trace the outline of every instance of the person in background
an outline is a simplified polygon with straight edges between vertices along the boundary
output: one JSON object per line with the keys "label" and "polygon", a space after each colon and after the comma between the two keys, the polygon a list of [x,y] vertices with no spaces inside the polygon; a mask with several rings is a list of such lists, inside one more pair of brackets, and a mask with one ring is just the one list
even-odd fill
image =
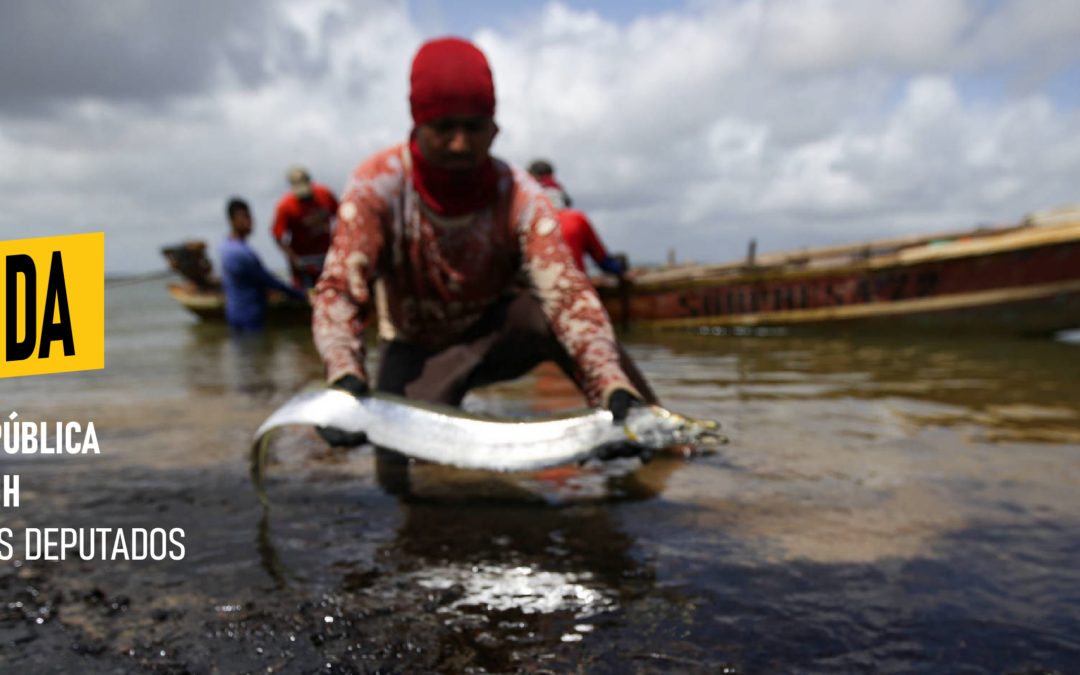
{"label": "person in background", "polygon": [[222,280],[225,291],[225,316],[233,333],[249,333],[263,331],[267,306],[267,290],[276,289],[306,303],[307,299],[303,292],[280,281],[263,267],[257,255],[245,242],[252,230],[252,219],[250,209],[243,199],[233,198],[228,201],[226,210],[230,226],[230,233],[221,246],[223,276]]}
{"label": "person in background", "polygon": [[548,160],[537,159],[530,164],[528,171],[542,187],[556,208],[561,210],[572,207],[572,201],[563,187],[554,177],[554,167]]}
{"label": "person in background", "polygon": [[554,177],[554,171],[551,163],[545,160],[536,160],[530,164],[529,172],[540,184],[559,211],[559,222],[563,237],[569,247],[579,269],[585,270],[584,255],[588,254],[602,270],[621,277],[626,271],[625,266],[620,260],[609,255],[584,213],[579,210],[571,208],[571,200],[562,186]]}
{"label": "person in background", "polygon": [[[412,63],[410,101],[414,127],[408,142],[388,148],[363,161],[348,180],[338,214],[338,223],[314,300],[313,335],[331,385],[362,397],[373,389],[421,400],[457,405],[471,388],[522,376],[540,362],[554,360],[582,391],[590,405],[609,408],[617,421],[624,418],[631,406],[656,397],[616,341],[607,313],[559,234],[556,210],[534,179],[488,154],[496,133],[494,85],[484,53],[465,40],[448,37],[423,44]],[[395,337],[383,343],[377,375],[371,383],[364,365],[363,333],[372,316],[374,280],[381,280]],[[363,436],[320,428],[322,436],[333,445],[359,445]]]}
{"label": "person in background", "polygon": [[292,273],[294,285],[301,288],[313,288],[321,272],[332,235],[332,220],[338,209],[338,201],[332,192],[323,185],[313,183],[307,170],[300,166],[293,166],[286,174],[291,190],[279,202],[276,209],[272,233],[279,246],[286,253]]}

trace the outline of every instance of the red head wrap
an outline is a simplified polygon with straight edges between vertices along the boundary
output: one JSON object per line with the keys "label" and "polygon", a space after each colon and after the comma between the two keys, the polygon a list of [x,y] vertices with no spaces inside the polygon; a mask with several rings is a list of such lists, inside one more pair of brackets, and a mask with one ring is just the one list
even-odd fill
{"label": "red head wrap", "polygon": [[455,115],[494,117],[495,99],[493,80],[489,65],[483,53],[470,42],[457,38],[444,38],[428,42],[421,47],[413,61],[410,79],[411,88],[410,101],[414,125],[419,126],[440,117]]}
{"label": "red head wrap", "polygon": [[[484,54],[472,44],[459,38],[445,38],[427,42],[419,50],[412,64],[410,102],[415,127],[445,116],[493,116],[495,107],[494,87],[490,68]],[[431,165],[423,154],[414,134],[410,147],[413,158],[413,175],[416,188],[424,202],[437,213],[448,216],[456,216],[475,211],[490,204],[495,198],[497,175],[494,163],[490,158],[480,166],[470,170],[449,170]]]}

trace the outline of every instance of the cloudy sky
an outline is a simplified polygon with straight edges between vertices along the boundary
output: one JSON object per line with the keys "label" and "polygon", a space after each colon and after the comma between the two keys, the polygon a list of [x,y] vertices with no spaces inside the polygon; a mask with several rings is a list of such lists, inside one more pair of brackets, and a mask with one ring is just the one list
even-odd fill
{"label": "cloudy sky", "polygon": [[234,193],[251,201],[257,221],[256,248],[277,268],[285,267],[266,231],[289,164],[301,162],[336,192],[363,157],[408,135],[407,76],[411,57],[426,38],[455,33],[475,40],[491,60],[498,96],[496,153],[515,164],[547,156],[578,205],[588,211],[609,246],[639,260],[662,260],[671,246],[682,260],[718,261],[741,257],[752,236],[763,251],[1014,220],[1032,210],[1080,201],[1080,3],[1075,0],[692,0],[665,4],[643,0],[579,0],[540,2],[413,0],[189,0],[165,3],[143,0],[16,0],[0,6],[0,239],[105,231],[108,273],[160,270],[159,246],[192,237],[217,242],[224,234],[223,204]]}

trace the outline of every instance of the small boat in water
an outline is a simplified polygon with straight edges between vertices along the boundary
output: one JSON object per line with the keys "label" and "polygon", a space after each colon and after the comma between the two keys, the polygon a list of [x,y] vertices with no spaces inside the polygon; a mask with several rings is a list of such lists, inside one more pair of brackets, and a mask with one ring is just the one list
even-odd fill
{"label": "small boat in water", "polygon": [[[168,292],[177,303],[204,321],[213,322],[225,322],[224,308],[225,304],[224,291],[220,289],[201,289],[187,281],[168,283]],[[270,291],[268,297],[267,322],[273,325],[310,323],[311,307],[276,291]]]}
{"label": "small boat in water", "polygon": [[[204,321],[211,322],[225,322],[225,294],[220,279],[213,273],[212,266],[206,254],[206,243],[201,241],[189,241],[182,244],[163,248],[162,252],[172,269],[180,273],[184,280],[169,282],[168,289],[170,296],[180,305]],[[269,291],[266,321],[274,325],[310,323],[311,307],[305,303],[299,302],[277,291]]]}
{"label": "small boat in water", "polygon": [[718,334],[752,334],[780,330],[850,327],[940,329],[951,331],[1045,335],[1080,326],[1080,206],[1032,214],[1019,224],[754,256],[752,243],[748,258],[730,264],[675,266],[642,271],[620,286],[601,280],[596,281],[606,308],[616,324],[651,329],[693,330]]}

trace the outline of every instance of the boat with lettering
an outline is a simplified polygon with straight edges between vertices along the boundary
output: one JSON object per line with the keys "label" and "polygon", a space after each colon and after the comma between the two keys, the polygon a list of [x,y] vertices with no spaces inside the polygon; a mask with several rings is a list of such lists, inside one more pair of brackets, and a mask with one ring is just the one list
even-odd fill
{"label": "boat with lettering", "polygon": [[615,324],[644,329],[693,330],[718,334],[746,334],[848,327],[940,329],[949,331],[1006,333],[1041,336],[1080,326],[1080,206],[1034,213],[1019,223],[923,236],[915,236],[755,256],[752,247],[746,259],[726,264],[673,266],[639,271],[627,282],[596,281],[605,305]]}

